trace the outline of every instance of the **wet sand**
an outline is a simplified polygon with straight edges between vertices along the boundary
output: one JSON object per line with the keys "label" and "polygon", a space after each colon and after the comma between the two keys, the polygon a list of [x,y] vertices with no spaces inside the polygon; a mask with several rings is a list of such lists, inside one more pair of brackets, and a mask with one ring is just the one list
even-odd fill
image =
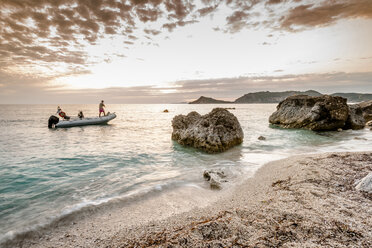
{"label": "wet sand", "polygon": [[217,191],[187,187],[156,196],[149,199],[140,199],[129,204],[119,203],[107,206],[103,205],[90,211],[85,210],[80,214],[67,217],[46,228],[23,235],[6,245],[12,247],[282,247],[372,247],[372,194],[363,193],[355,190],[354,183],[372,171],[372,152],[360,153],[330,153],[318,155],[297,156],[269,163],[259,169],[253,177],[247,179],[232,189]]}

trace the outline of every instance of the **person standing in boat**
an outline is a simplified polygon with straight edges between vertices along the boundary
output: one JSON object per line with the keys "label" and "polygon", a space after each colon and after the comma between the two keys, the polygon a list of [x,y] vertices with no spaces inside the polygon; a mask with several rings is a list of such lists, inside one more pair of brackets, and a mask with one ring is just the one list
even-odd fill
{"label": "person standing in boat", "polygon": [[103,113],[105,117],[106,114],[104,109],[105,107],[103,99],[99,105],[99,117],[101,117],[101,113]]}

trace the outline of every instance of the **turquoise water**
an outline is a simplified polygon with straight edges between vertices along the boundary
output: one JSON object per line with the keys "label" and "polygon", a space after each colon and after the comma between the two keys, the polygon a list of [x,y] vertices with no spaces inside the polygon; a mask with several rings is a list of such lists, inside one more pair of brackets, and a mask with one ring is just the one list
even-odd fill
{"label": "turquoise water", "polygon": [[[79,127],[64,129],[47,129],[47,122],[50,115],[55,113],[57,105],[1,105],[0,114],[0,241],[19,233],[51,222],[59,217],[76,211],[85,206],[92,206],[115,199],[125,199],[129,196],[144,195],[192,184],[198,187],[208,187],[203,183],[202,172],[208,168],[222,168],[237,178],[243,174],[251,175],[260,166],[267,162],[297,154],[336,151],[357,151],[370,150],[369,144],[372,139],[372,133],[368,130],[318,133],[302,130],[287,130],[270,127],[268,123],[268,116],[275,110],[276,104],[256,104],[224,105],[224,107],[236,107],[231,112],[237,116],[242,126],[245,136],[243,144],[221,154],[209,155],[190,148],[185,148],[171,141],[171,119],[178,114],[186,114],[194,110],[202,114],[208,113],[215,105],[112,105],[107,103],[107,111],[116,112],[118,117],[107,125]],[[62,105],[63,110],[72,116],[77,115],[78,110],[83,110],[86,117],[97,115],[97,105]],[[261,135],[267,139],[261,142],[256,138]],[[170,113],[163,113],[163,109],[168,109]]]}

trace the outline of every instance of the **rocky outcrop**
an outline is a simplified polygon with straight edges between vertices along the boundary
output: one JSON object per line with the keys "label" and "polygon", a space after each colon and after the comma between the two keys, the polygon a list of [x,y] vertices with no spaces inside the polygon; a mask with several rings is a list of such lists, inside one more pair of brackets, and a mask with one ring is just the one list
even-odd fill
{"label": "rocky outcrop", "polygon": [[353,105],[349,105],[349,115],[344,128],[347,129],[352,129],[356,130],[359,129],[363,129],[365,126],[366,121],[365,120],[363,116],[362,108],[359,105],[355,104]]}
{"label": "rocky outcrop", "polygon": [[215,108],[209,113],[202,116],[195,111],[191,112],[187,115],[178,115],[173,118],[172,123],[173,130],[172,135],[172,139],[185,146],[189,146],[197,148],[209,153],[213,153],[222,152],[234,146],[242,143],[244,135],[239,122],[235,116],[227,110],[222,108]]}
{"label": "rocky outcrop", "polygon": [[313,97],[304,95],[299,95],[297,96],[292,96],[279,103],[277,107],[277,111],[272,114],[269,119],[270,123],[286,128],[300,128],[318,131],[335,130],[346,127],[344,126],[349,116],[349,109],[345,98],[325,95],[317,97]]}
{"label": "rocky outcrop", "polygon": [[363,116],[365,120],[365,122],[368,122],[372,120],[372,100],[370,101],[362,102],[358,104],[360,106],[363,113]]}
{"label": "rocky outcrop", "polygon": [[358,183],[356,187],[357,190],[365,192],[372,193],[372,172],[371,172]]}
{"label": "rocky outcrop", "polygon": [[209,182],[211,190],[212,189],[220,189],[222,188],[221,184],[224,182],[227,182],[225,173],[221,170],[205,170],[203,174],[204,179]]}

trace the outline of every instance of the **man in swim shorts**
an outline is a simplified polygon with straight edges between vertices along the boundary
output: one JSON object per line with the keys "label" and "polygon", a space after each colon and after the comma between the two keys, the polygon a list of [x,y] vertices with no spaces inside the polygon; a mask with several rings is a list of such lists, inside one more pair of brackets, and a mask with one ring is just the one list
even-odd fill
{"label": "man in swim shorts", "polygon": [[105,116],[106,115],[105,112],[104,107],[105,107],[104,103],[103,99],[99,105],[99,117],[101,117],[101,113],[105,114],[103,115]]}

